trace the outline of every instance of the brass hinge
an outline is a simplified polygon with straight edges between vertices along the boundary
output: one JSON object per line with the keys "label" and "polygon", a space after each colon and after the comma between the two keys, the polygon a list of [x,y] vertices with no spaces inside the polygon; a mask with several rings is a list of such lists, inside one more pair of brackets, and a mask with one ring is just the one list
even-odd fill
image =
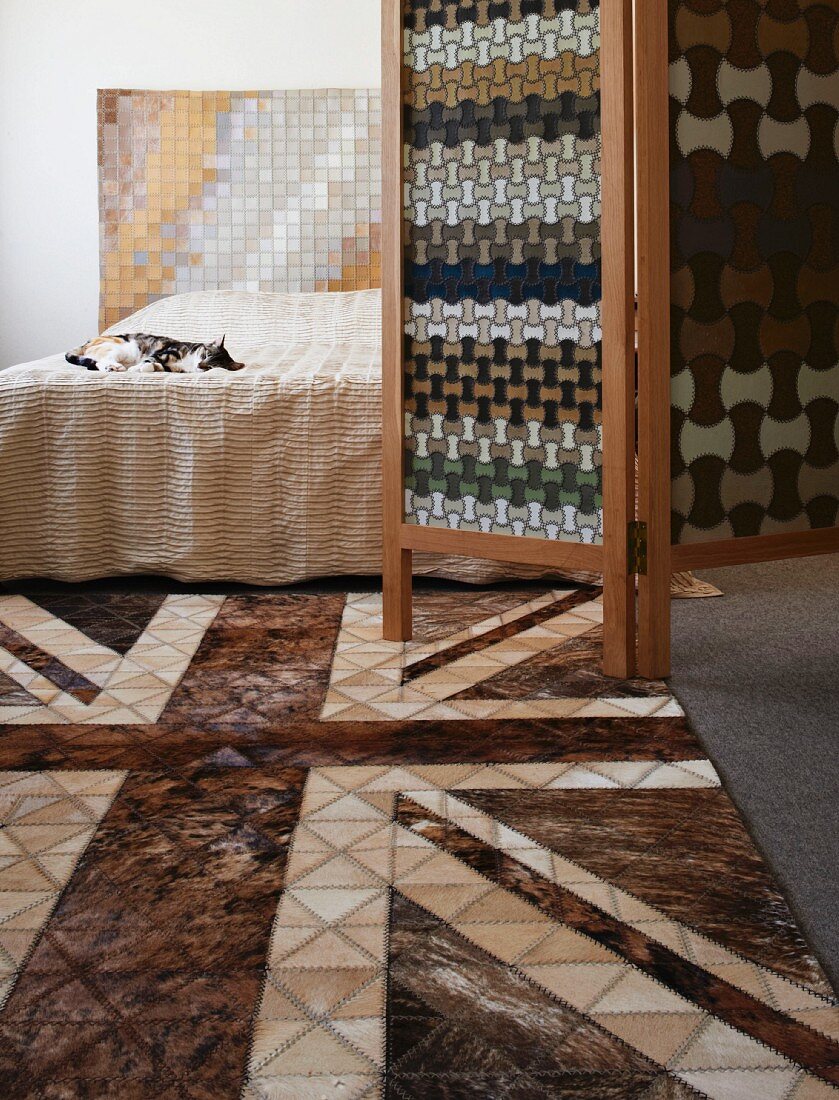
{"label": "brass hinge", "polygon": [[648,551],[648,535],[646,522],[638,521],[631,521],[628,525],[628,569],[630,574],[647,575]]}

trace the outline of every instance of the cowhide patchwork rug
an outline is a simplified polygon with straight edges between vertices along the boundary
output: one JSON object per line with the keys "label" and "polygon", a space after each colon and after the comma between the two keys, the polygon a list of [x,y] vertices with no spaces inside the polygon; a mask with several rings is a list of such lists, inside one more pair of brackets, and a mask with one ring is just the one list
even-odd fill
{"label": "cowhide patchwork rug", "polygon": [[839,1095],[839,1008],[825,977],[694,733],[664,683],[605,680],[598,671],[601,606],[596,588],[418,592],[415,640],[406,646],[381,641],[381,598],[374,594],[167,595],[65,586],[0,596],[0,1089],[3,1097],[236,1098],[263,1100],[482,1098],[817,1100]]}

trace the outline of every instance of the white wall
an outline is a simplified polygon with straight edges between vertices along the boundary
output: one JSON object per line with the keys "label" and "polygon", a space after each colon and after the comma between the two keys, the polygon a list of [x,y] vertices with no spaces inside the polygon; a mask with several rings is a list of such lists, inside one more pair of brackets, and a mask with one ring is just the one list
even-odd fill
{"label": "white wall", "polygon": [[96,89],[102,87],[209,90],[345,87],[377,87],[380,83],[379,0],[69,0],[0,0],[0,368],[71,348],[96,333],[98,310],[98,212],[97,208]]}

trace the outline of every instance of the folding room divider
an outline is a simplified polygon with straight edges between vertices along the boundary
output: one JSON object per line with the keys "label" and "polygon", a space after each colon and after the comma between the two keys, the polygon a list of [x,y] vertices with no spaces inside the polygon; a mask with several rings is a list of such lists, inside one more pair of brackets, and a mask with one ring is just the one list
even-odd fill
{"label": "folding room divider", "polygon": [[631,7],[628,0],[612,0],[601,12],[596,0],[546,1],[537,13],[526,0],[458,2],[454,0],[383,0],[384,632],[389,639],[408,639],[411,629],[411,553],[420,550],[604,572],[605,668],[616,676],[630,673],[634,662],[635,590],[626,527],[634,518],[634,363]]}
{"label": "folding room divider", "polygon": [[[825,0],[727,3],[723,0],[644,0],[633,7],[629,0],[383,0],[383,135],[384,633],[391,640],[411,637],[411,552],[421,550],[604,573],[604,670],[621,677],[636,668],[636,574],[638,578],[637,668],[647,677],[669,674],[671,570],[838,550],[839,493],[836,236],[837,212],[835,6]],[[635,374],[634,179],[637,183],[638,383]],[[635,504],[636,394],[638,499]]]}
{"label": "folding room divider", "polygon": [[637,96],[639,367],[639,512],[647,525],[648,567],[639,584],[639,670],[646,676],[668,675],[670,664],[670,571],[731,565],[839,551],[839,165],[836,142],[839,101],[839,11],[834,0],[779,0],[733,4],[724,0],[645,0],[636,5]]}

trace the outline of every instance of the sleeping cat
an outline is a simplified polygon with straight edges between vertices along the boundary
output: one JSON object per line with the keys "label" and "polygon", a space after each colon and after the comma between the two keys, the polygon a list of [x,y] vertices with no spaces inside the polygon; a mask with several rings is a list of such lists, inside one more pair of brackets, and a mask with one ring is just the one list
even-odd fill
{"label": "sleeping cat", "polygon": [[144,334],[127,334],[98,337],[65,355],[67,362],[100,372],[128,372],[145,373],[162,372],[185,373],[204,371],[217,367],[233,371],[242,370],[245,364],[235,362],[224,346],[224,336],[213,342],[196,343]]}

